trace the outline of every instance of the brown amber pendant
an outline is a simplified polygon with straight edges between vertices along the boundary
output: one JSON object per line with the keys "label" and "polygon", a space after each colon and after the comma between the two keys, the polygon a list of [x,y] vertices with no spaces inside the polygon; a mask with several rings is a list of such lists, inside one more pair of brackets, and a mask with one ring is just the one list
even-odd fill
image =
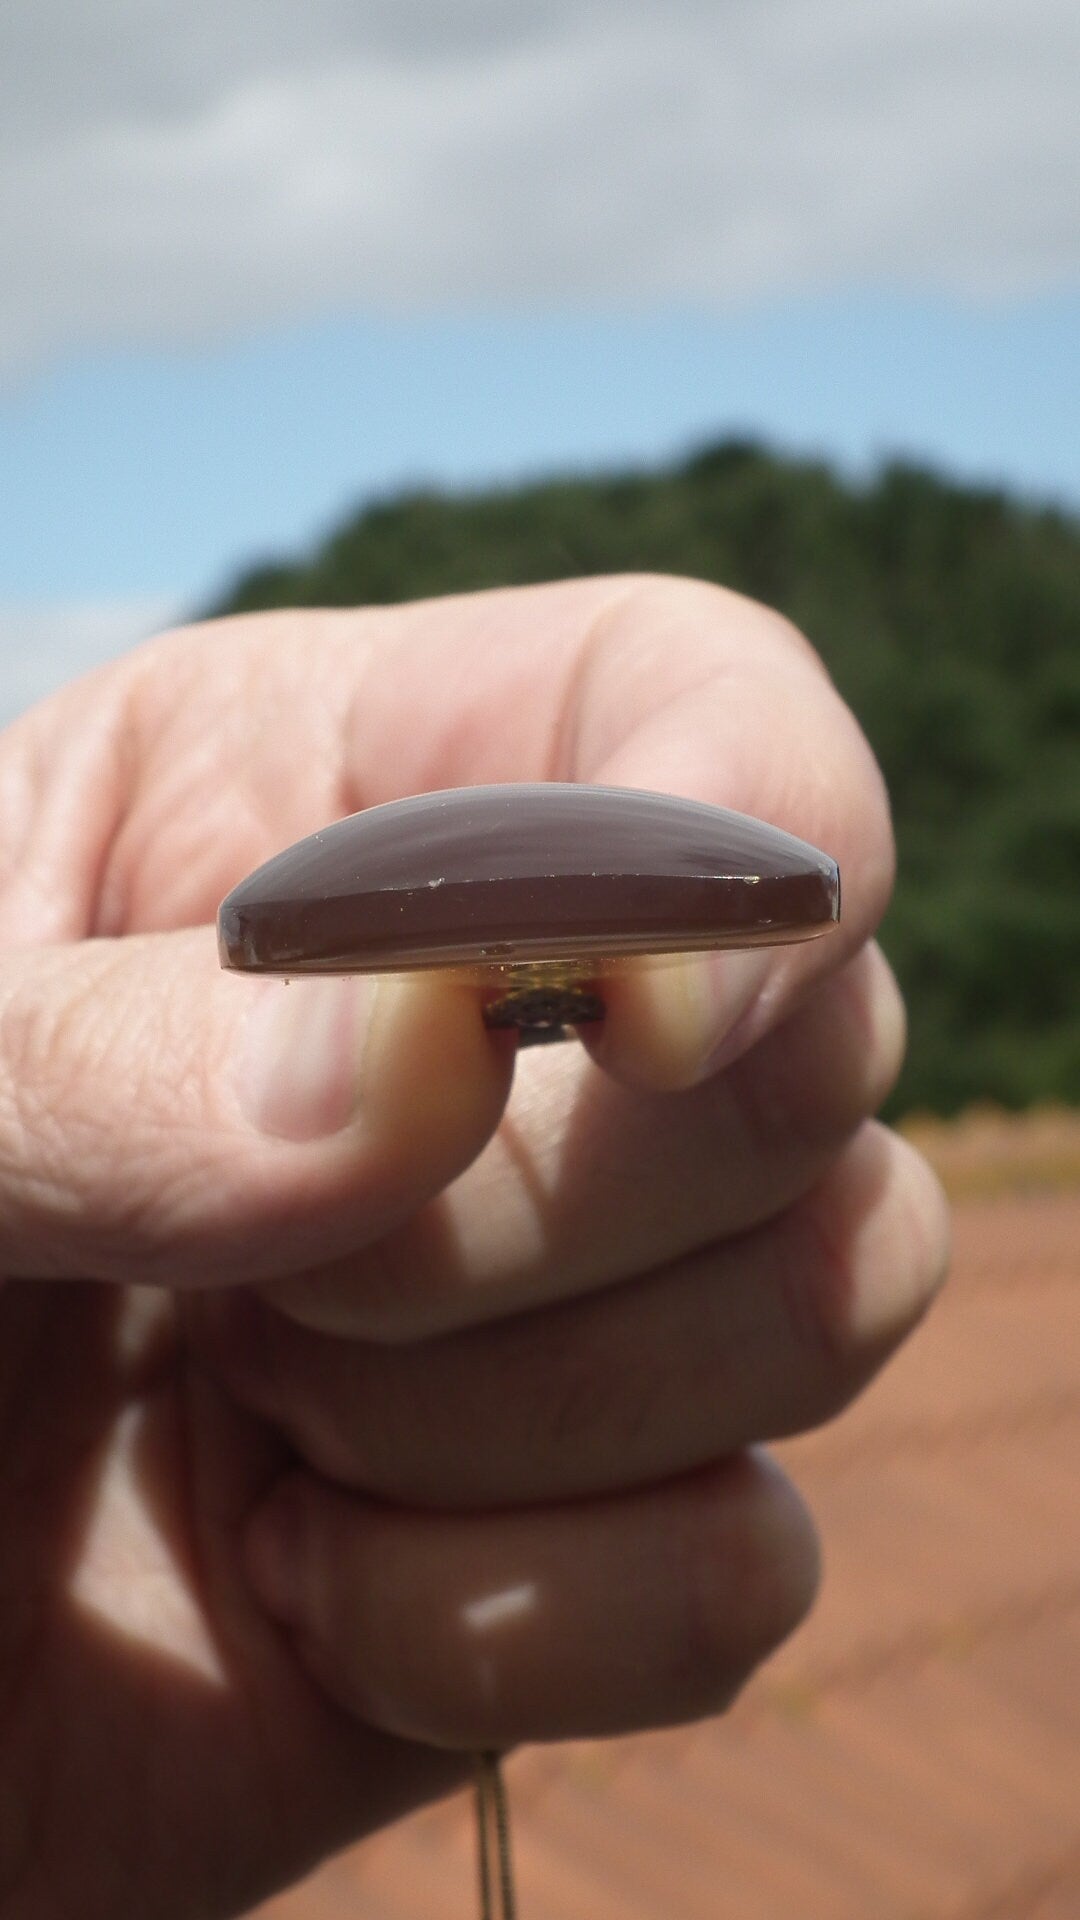
{"label": "brown amber pendant", "polygon": [[637,790],[550,783],[464,788],[426,794],[371,808],[318,831],[267,862],[234,888],[219,909],[219,943],[224,967],[261,973],[388,972],[436,968],[464,969],[488,988],[485,1016],[491,1025],[517,1025],[531,1038],[561,1037],[565,1026],[602,1017],[602,977],[633,957],[806,940],[825,932],[839,917],[839,878],[835,862],[811,845],[758,820],[700,802]]}

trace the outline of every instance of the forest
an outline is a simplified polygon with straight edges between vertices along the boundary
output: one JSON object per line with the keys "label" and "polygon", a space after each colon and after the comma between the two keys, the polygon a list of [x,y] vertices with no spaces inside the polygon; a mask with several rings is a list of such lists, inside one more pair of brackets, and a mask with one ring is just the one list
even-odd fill
{"label": "forest", "polygon": [[548,479],[514,488],[461,493],[415,491],[368,505],[350,517],[312,555],[258,566],[243,574],[216,612],[285,606],[389,603],[455,591],[629,569],[687,574],[722,583],[782,609],[813,641],[877,751],[891,791],[900,859],[899,882],[881,937],[909,1000],[909,1056],[890,1111],[950,1113],[986,1100],[1013,1108],[1080,1097],[1080,520],[908,464],[886,464],[866,483],[849,482],[820,462],[787,458],[745,440],[706,446],[667,468]]}

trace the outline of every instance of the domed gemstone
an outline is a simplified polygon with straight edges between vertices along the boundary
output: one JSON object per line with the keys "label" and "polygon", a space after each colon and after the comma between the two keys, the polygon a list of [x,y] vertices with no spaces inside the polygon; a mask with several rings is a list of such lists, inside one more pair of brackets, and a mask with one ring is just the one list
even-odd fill
{"label": "domed gemstone", "polygon": [[269,860],[232,890],[219,909],[219,946],[224,967],[267,974],[385,972],[438,967],[501,968],[553,961],[582,962],[595,977],[604,959],[798,941],[825,933],[839,917],[839,877],[835,861],[814,847],[762,821],[693,800],[631,789],[550,783],[465,788],[425,794],[368,809],[320,830]]}

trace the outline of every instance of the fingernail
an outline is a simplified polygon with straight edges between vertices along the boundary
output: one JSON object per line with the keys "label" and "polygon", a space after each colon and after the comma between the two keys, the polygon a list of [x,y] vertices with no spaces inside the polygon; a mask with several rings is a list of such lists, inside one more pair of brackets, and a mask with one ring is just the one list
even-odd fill
{"label": "fingernail", "polygon": [[740,951],[727,951],[708,956],[706,972],[708,999],[706,1046],[703,1051],[703,1078],[725,1067],[741,1051],[744,1023],[757,1002],[774,961],[765,949],[749,949]]}
{"label": "fingernail", "polygon": [[240,1053],[239,1094],[241,1104],[253,1124],[267,1134],[301,1142],[333,1134],[348,1123],[356,1111],[360,1094],[363,1053],[376,984],[360,977],[334,978],[260,982],[257,991],[262,997],[247,1016]]}
{"label": "fingernail", "polygon": [[258,1511],[248,1527],[244,1543],[244,1561],[249,1581],[256,1595],[268,1612],[284,1623],[293,1624],[299,1621],[304,1609],[304,1544],[306,1529],[304,1510],[294,1491],[286,1489],[272,1496]]}

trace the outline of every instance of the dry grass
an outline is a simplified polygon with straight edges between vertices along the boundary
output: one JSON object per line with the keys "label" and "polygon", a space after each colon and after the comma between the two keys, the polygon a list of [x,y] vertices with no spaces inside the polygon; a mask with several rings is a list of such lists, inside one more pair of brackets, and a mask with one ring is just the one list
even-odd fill
{"label": "dry grass", "polygon": [[972,1108],[955,1120],[942,1120],[932,1116],[912,1115],[902,1123],[901,1131],[927,1157],[953,1199],[984,1198],[1027,1193],[1056,1193],[1080,1191],[1080,1111],[1050,1105],[1017,1115],[989,1105]]}

